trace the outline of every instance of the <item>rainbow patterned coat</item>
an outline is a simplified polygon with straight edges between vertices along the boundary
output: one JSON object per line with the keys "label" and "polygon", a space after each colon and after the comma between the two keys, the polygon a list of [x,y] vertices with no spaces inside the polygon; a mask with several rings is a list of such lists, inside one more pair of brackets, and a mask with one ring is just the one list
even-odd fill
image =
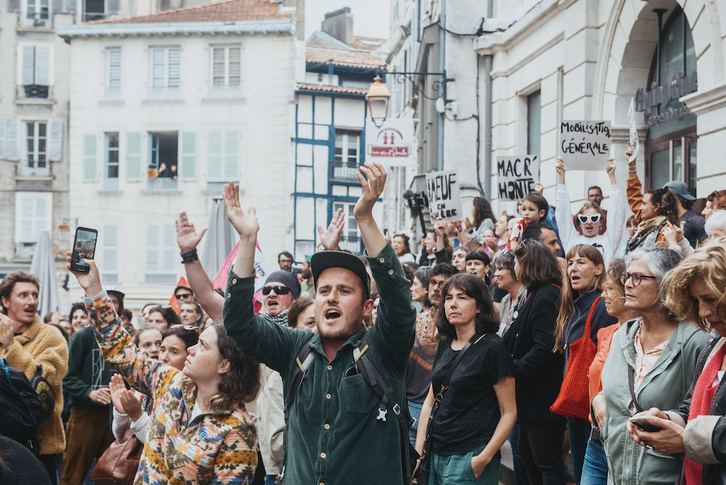
{"label": "rainbow patterned coat", "polygon": [[257,440],[256,429],[243,404],[222,412],[206,412],[190,420],[197,393],[196,385],[180,371],[147,356],[138,350],[116,314],[111,301],[104,291],[95,298],[85,298],[95,335],[104,357],[132,386],[142,392],[153,396],[154,402],[149,430],[135,484],[251,484],[257,464],[256,444]]}

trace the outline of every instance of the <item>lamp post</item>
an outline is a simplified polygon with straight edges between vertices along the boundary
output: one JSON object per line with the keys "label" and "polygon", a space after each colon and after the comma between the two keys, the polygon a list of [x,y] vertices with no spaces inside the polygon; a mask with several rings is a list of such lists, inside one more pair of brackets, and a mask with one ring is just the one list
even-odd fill
{"label": "lamp post", "polygon": [[387,84],[382,83],[382,79],[380,76],[376,76],[373,83],[371,83],[366,97],[370,116],[375,126],[380,128],[387,117],[390,94],[386,85]]}

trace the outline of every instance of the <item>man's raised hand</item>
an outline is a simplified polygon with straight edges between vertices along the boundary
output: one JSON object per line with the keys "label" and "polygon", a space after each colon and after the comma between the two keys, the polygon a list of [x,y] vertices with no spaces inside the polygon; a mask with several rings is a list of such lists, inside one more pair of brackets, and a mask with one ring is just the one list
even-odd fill
{"label": "man's raised hand", "polygon": [[373,207],[384,190],[387,173],[381,164],[376,162],[366,162],[356,174],[361,184],[362,190],[362,194],[356,204],[354,211],[354,217],[358,220],[361,218],[372,218],[372,211]]}
{"label": "man's raised hand", "polygon": [[189,222],[186,212],[181,212],[178,220],[175,221],[177,237],[177,242],[181,252],[188,252],[196,249],[199,243],[206,232],[206,228],[201,231],[201,233],[197,234],[193,223]]}
{"label": "man's raised hand", "polygon": [[248,239],[255,238],[259,229],[259,223],[257,219],[255,207],[251,206],[246,215],[241,207],[239,197],[239,186],[231,182],[224,186],[223,197],[227,213],[228,219],[237,232],[241,239]]}
{"label": "man's raised hand", "polygon": [[317,229],[321,243],[326,250],[335,250],[339,249],[339,244],[340,238],[345,222],[345,218],[343,214],[342,209],[338,209],[333,216],[327,229],[323,230],[322,226],[318,225]]}

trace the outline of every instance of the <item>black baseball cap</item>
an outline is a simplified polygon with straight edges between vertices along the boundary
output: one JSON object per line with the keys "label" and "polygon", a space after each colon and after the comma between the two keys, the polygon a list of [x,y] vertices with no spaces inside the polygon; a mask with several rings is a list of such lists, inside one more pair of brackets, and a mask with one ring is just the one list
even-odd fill
{"label": "black baseball cap", "polygon": [[312,255],[310,263],[316,289],[319,275],[326,269],[331,268],[341,268],[349,270],[356,274],[364,284],[366,298],[370,297],[371,287],[370,277],[362,260],[354,254],[342,251],[328,250],[324,250],[316,253]]}

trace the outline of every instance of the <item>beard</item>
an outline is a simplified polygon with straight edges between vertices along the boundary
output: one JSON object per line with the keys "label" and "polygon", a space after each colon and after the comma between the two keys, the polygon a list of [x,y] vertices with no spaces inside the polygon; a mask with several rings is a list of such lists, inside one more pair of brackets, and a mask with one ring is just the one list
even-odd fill
{"label": "beard", "polygon": [[316,326],[322,339],[336,341],[345,341],[353,335],[358,332],[363,324],[363,308],[361,307],[355,314],[341,317],[335,325],[326,325],[321,317],[316,316]]}

